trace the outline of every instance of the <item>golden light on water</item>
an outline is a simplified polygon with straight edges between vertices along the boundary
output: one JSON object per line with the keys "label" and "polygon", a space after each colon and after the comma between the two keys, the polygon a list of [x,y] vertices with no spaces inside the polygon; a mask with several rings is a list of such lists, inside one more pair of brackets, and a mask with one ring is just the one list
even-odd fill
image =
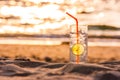
{"label": "golden light on water", "polygon": [[[15,26],[8,25],[4,26],[2,26],[1,30],[3,34],[4,31],[4,33],[12,31],[10,32],[24,32],[22,33],[29,32],[27,33],[31,32],[33,33],[40,32],[37,30],[41,29],[45,29],[49,28],[53,29],[57,28],[61,26],[61,24],[64,25],[64,22],[59,22],[58,24],[58,21],[64,17],[64,13],[61,11],[57,9],[60,7],[54,4],[50,4],[52,5],[48,5],[40,8],[36,6],[34,7],[35,6],[31,7],[28,7],[14,6],[11,7],[5,6],[2,7],[0,13],[1,11],[1,14],[5,16],[9,16],[11,15],[17,17],[21,18],[20,19],[18,24],[34,24],[34,26],[32,27],[26,28],[22,28],[18,26],[15,27]],[[51,19],[51,20],[53,19],[57,21],[52,22],[51,23],[49,19]],[[46,23],[44,19],[48,20],[46,21]],[[37,18],[39,19],[35,19],[35,17]]]}
{"label": "golden light on water", "polygon": [[[25,4],[23,4],[22,0],[20,1],[22,2],[8,1],[8,3],[12,6],[6,5],[7,4],[1,6],[0,11],[1,16],[2,14],[1,23],[5,23],[0,27],[0,33],[25,33],[30,34],[41,33],[41,31],[42,29],[44,33],[46,31],[43,29],[62,29],[64,33],[67,29],[66,24],[70,22],[70,21],[68,18],[66,21],[66,16],[65,12],[68,11],[74,14],[76,14],[77,9],[75,5],[73,6],[74,3],[78,1],[76,0],[44,0],[29,0],[25,1],[24,0]],[[92,7],[88,7],[88,11],[92,11],[95,9]],[[87,2],[87,0],[80,0],[80,2]],[[28,24],[28,26],[26,25],[23,24]],[[9,19],[4,19],[7,18]]]}
{"label": "golden light on water", "polygon": [[36,3],[36,4],[41,2],[45,2],[56,3],[63,3],[65,1],[63,0],[27,0],[35,3]]}

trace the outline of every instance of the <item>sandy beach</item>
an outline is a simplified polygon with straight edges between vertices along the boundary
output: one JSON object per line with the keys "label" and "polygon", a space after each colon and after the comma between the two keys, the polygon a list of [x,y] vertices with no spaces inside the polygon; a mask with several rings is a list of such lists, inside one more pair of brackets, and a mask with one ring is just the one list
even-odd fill
{"label": "sandy beach", "polygon": [[68,44],[56,45],[18,45],[12,44],[14,45],[8,44],[1,44],[0,47],[0,57],[1,55],[0,62],[0,79],[3,80],[119,80],[120,78],[120,62],[119,45],[118,47],[100,46],[89,46],[88,49],[88,58],[87,63],[74,64],[69,62],[69,46]]}
{"label": "sandy beach", "polygon": [[[1,44],[0,47],[0,56],[3,57],[15,59],[16,58],[27,58],[31,60],[43,61],[56,62],[69,62],[69,44],[55,45],[28,45],[12,44]],[[112,61],[120,60],[120,55],[119,53],[120,49],[119,51],[120,46],[88,46],[88,58],[87,62],[97,62]]]}
{"label": "sandy beach", "polygon": [[112,62],[107,62],[94,64],[88,63],[75,64],[69,63],[54,63],[40,62],[28,61],[24,61],[20,60],[22,61],[0,61],[0,79],[3,80],[119,80],[120,78],[120,70],[119,65],[120,67],[120,61]]}

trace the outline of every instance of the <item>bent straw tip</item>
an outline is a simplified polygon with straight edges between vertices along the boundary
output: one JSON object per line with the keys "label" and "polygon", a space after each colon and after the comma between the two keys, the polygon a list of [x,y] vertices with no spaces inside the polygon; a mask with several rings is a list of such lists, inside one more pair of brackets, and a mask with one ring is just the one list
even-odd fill
{"label": "bent straw tip", "polygon": [[71,14],[68,12],[64,12],[69,15]]}

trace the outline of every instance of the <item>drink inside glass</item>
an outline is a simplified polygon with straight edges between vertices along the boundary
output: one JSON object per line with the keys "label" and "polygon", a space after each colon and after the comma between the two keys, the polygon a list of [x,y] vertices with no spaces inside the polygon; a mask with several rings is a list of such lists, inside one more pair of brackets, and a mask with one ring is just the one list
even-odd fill
{"label": "drink inside glass", "polygon": [[74,24],[72,25],[70,25],[70,62],[76,63],[85,62],[86,62],[87,52],[87,26],[85,25],[78,25],[78,29],[76,29],[76,25]]}

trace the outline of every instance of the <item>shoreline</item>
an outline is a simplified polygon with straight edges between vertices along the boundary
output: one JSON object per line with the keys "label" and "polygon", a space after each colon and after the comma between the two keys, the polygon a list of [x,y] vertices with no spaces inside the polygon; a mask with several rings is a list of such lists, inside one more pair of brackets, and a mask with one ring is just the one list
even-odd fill
{"label": "shoreline", "polygon": [[[50,46],[55,45],[61,45],[65,43],[65,44],[69,44],[69,39],[67,38],[52,38],[54,39],[48,38],[0,38],[0,44],[4,44],[15,45],[52,45]],[[90,38],[92,39],[88,39],[88,46],[97,46],[95,47],[99,46],[103,46],[104,48],[104,46],[108,47],[106,46],[119,47],[120,46],[120,42],[119,39],[102,39]]]}

